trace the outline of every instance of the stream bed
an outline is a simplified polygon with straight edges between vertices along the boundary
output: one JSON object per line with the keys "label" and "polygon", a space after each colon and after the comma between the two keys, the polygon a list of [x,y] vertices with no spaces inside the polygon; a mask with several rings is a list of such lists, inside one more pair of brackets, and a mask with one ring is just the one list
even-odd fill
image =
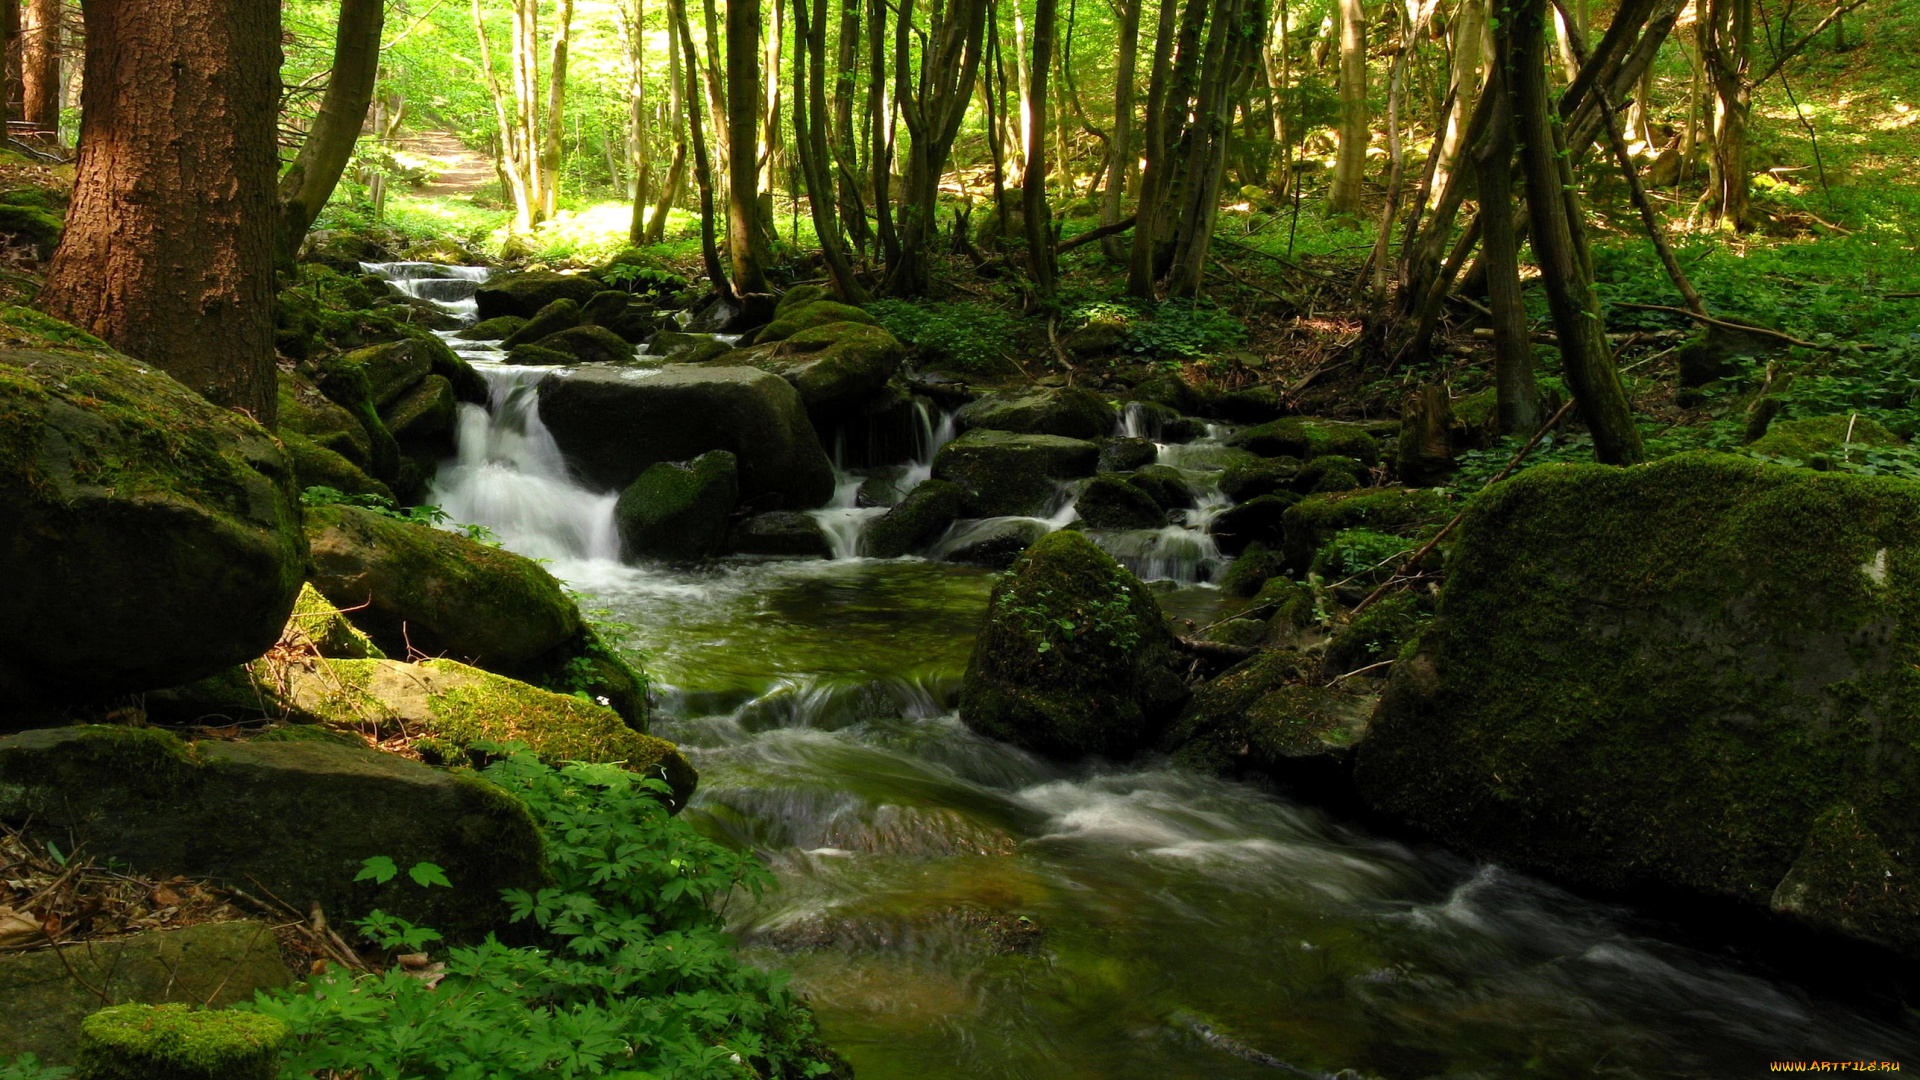
{"label": "stream bed", "polygon": [[[457,521],[483,523],[632,629],[624,644],[653,678],[654,732],[681,743],[702,774],[688,817],[702,830],[760,853],[780,882],[765,898],[731,897],[724,912],[750,959],[791,970],[833,1045],[865,1080],[1333,1077],[1732,1077],[1765,1073],[1769,1060],[1920,1059],[1920,1019],[1877,998],[1845,999],[1794,984],[1721,951],[1693,945],[1646,914],[1580,897],[1528,876],[1373,834],[1277,792],[1190,774],[1158,761],[1062,766],[969,733],[955,718],[956,693],[995,573],[921,558],[862,560],[844,538],[834,560],[723,560],[699,567],[622,565],[611,529],[612,494],[578,488],[539,422],[533,384],[565,372],[504,366],[488,347],[456,342],[494,386],[491,408],[463,407],[459,456],[441,468],[432,497]],[[1209,544],[1170,525],[1166,537],[1136,537],[1134,565],[1169,610],[1200,622],[1223,607],[1219,592],[1200,581],[1222,562]],[[852,537],[863,512],[843,497],[822,522]],[[1162,452],[1174,464],[1205,457],[1204,449]],[[1203,497],[1194,516],[1216,512],[1220,500]]]}

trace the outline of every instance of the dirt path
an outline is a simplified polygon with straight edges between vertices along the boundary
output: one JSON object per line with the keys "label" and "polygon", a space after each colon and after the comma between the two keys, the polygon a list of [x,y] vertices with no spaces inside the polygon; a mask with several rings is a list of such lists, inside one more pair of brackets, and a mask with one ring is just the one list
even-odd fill
{"label": "dirt path", "polygon": [[429,197],[466,195],[497,180],[497,175],[490,159],[467,148],[455,134],[445,131],[410,132],[399,140],[399,149],[430,162],[436,175],[433,181],[414,190],[416,194]]}

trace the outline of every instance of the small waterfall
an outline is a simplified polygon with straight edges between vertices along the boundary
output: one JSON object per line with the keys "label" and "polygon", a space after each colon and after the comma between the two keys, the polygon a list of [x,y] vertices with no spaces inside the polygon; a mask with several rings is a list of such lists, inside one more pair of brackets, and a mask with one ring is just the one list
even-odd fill
{"label": "small waterfall", "polygon": [[[835,560],[859,558],[861,537],[869,525],[887,512],[888,506],[859,506],[859,491],[867,478],[866,471],[850,469],[843,465],[846,456],[845,429],[835,432],[832,460],[836,479],[835,496],[827,506],[809,512],[826,533]],[[925,402],[916,400],[914,406],[917,427],[915,456],[906,467],[897,489],[903,494],[931,477],[933,460],[939,449],[956,436],[953,413],[942,411],[936,420]]]}
{"label": "small waterfall", "polygon": [[1128,402],[1123,405],[1116,426],[1116,436],[1127,438],[1146,438],[1160,443],[1164,419],[1144,402]]}
{"label": "small waterfall", "polygon": [[477,303],[475,296],[478,286],[490,278],[491,268],[476,266],[457,266],[420,262],[363,263],[361,267],[365,273],[379,277],[391,284],[404,295],[430,301],[469,323],[477,319]]}

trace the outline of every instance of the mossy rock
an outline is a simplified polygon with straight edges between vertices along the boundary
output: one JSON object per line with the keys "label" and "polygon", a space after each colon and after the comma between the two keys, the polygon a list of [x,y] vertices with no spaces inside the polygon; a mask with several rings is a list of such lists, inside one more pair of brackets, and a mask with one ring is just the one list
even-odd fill
{"label": "mossy rock", "polygon": [[717,554],[725,543],[729,522],[739,495],[737,458],[727,451],[711,451],[685,463],[655,463],[621,494],[614,510],[615,521],[627,556],[676,560],[698,559]]}
{"label": "mossy rock", "polygon": [[[725,353],[708,362],[716,366],[751,366],[778,375],[794,387],[818,427],[842,416],[882,391],[898,371],[906,350],[893,335],[860,312],[864,321],[835,321],[794,329],[775,342]],[[821,308],[827,301],[807,309]]]}
{"label": "mossy rock", "polygon": [[791,511],[772,511],[753,516],[735,524],[729,531],[726,544],[728,550],[738,554],[779,557],[828,558],[833,555],[833,546],[819,522],[809,514]]}
{"label": "mossy rock", "polygon": [[1353,752],[1364,740],[1377,696],[1359,688],[1305,683],[1311,672],[1299,654],[1288,651],[1261,652],[1198,688],[1163,744],[1181,765],[1225,776],[1256,775],[1278,780],[1324,799],[1350,801]]}
{"label": "mossy rock", "polygon": [[833,300],[833,293],[823,285],[814,284],[796,285],[780,296],[775,308],[776,321],[783,313],[821,301]]}
{"label": "mossy rock", "polygon": [[609,283],[618,282],[628,293],[647,293],[665,297],[688,288],[689,280],[664,259],[644,249],[628,248],[617,254],[595,271],[596,276]]}
{"label": "mossy rock", "polygon": [[555,300],[568,299],[577,305],[585,303],[606,287],[598,278],[584,275],[570,275],[547,271],[523,271],[495,275],[476,289],[475,297],[478,317],[482,321],[501,316],[512,315],[530,319]]}
{"label": "mossy rock", "polygon": [[1834,416],[1789,420],[1776,420],[1769,426],[1765,435],[1747,446],[1747,451],[1754,454],[1787,459],[1816,468],[1825,468],[1846,455],[1848,447],[1879,447],[1904,445],[1904,440],[1877,422],[1864,417],[1838,415]]}
{"label": "mossy rock", "polygon": [[[383,408],[393,403],[429,375],[433,369],[433,353],[430,347],[413,339],[369,346],[323,362],[320,369],[327,375],[355,368],[365,377],[369,397],[376,408]],[[325,374],[320,385],[326,389]]]}
{"label": "mossy rock", "polygon": [[1106,437],[1114,433],[1117,415],[1113,407],[1097,395],[1083,388],[1035,388],[985,396],[961,408],[955,416],[956,425],[962,432],[984,429],[1030,435],[1045,435],[1084,440]]}
{"label": "mossy rock", "polygon": [[[1324,674],[1331,679],[1374,665],[1395,660],[1432,620],[1432,603],[1429,597],[1413,591],[1403,591],[1377,601],[1335,630],[1328,641],[1323,658]],[[1387,670],[1379,667],[1373,674],[1377,677],[1387,677]]]}
{"label": "mossy rock", "polygon": [[451,454],[454,422],[458,402],[450,381],[438,375],[429,374],[382,411],[382,421],[397,442],[410,446],[432,444]]}
{"label": "mossy rock", "polygon": [[504,358],[504,362],[519,365],[562,367],[572,365],[576,359],[569,353],[539,345],[522,344],[513,347]]}
{"label": "mossy rock", "polygon": [[548,304],[522,323],[520,327],[501,341],[498,347],[509,350],[516,346],[539,343],[552,334],[581,325],[583,318],[581,305],[572,298],[563,297]]}
{"label": "mossy rock", "polygon": [[637,344],[647,340],[664,325],[673,325],[670,314],[657,312],[652,304],[633,299],[632,294],[618,290],[609,290],[594,295],[580,310],[584,321],[608,330],[629,344]]}
{"label": "mossy rock", "polygon": [[1230,565],[1219,581],[1220,590],[1227,596],[1250,598],[1259,594],[1268,580],[1283,573],[1284,569],[1278,556],[1263,544],[1256,542],[1248,546]]}
{"label": "mossy rock", "polygon": [[310,582],[303,585],[281,640],[309,643],[319,655],[331,659],[386,659],[385,654],[368,636],[351,622],[345,613],[324,597]]}
{"label": "mossy rock", "polygon": [[577,326],[550,334],[541,339],[538,347],[566,354],[573,363],[620,364],[631,362],[637,357],[635,347],[614,331],[602,326],[589,324]]}
{"label": "mossy rock", "polygon": [[31,247],[37,259],[48,259],[58,245],[64,229],[64,222],[61,214],[39,206],[23,205],[17,202],[0,202],[0,233],[11,237],[15,244]]}
{"label": "mossy rock", "polygon": [[835,323],[877,324],[874,317],[861,308],[824,298],[797,305],[787,303],[783,296],[782,303],[776,310],[774,321],[762,328],[754,339],[754,344],[765,344],[784,340],[803,330]]}
{"label": "mossy rock", "polygon": [[1125,757],[1154,743],[1188,694],[1176,670],[1172,634],[1146,586],[1080,533],[1066,529],[1046,535],[1026,551],[994,590],[963,681],[960,719],[981,733],[1048,755]]}
{"label": "mossy rock", "polygon": [[580,633],[582,624],[577,607],[550,573],[528,558],[445,531],[346,506],[309,507],[306,526],[312,550],[313,583],[330,602],[344,610],[390,655],[447,655],[496,670],[511,671],[565,645]]}
{"label": "mossy rock", "polygon": [[[360,427],[368,448],[365,472],[393,486],[400,480],[401,453],[396,441],[379,415],[380,402],[374,393],[368,373],[362,365],[335,358],[329,362],[309,368],[313,382],[324,395],[351,416]],[[424,365],[413,365],[409,367],[422,379],[431,368],[430,362]],[[392,396],[398,396],[401,390],[394,390]]]}
{"label": "mossy rock", "polygon": [[432,761],[466,762],[477,744],[521,742],[550,765],[576,761],[620,764],[634,771],[661,776],[673,787],[672,806],[678,810],[691,796],[698,775],[677,746],[634,729],[610,708],[577,695],[556,693],[451,660],[439,659],[410,664],[389,660],[330,661],[315,668],[290,670],[285,701],[294,719],[344,729],[412,737],[415,749]]}
{"label": "mossy rock", "polygon": [[1311,495],[1286,510],[1282,522],[1282,554],[1290,571],[1304,576],[1321,545],[1343,530],[1363,527],[1377,532],[1411,536],[1422,528],[1448,520],[1454,512],[1454,506],[1440,493],[1426,489],[1386,489],[1359,490]]}
{"label": "mossy rock", "polygon": [[215,406],[156,369],[106,349],[79,331],[24,309],[4,309],[0,321],[13,339],[71,346],[0,350],[0,569],[0,712],[46,697],[78,701],[188,682],[256,656],[275,640],[298,591],[306,552],[292,470],[284,451],[266,430],[240,414]]}
{"label": "mossy rock", "polygon": [[1274,494],[1257,496],[1222,512],[1213,519],[1209,532],[1222,554],[1238,555],[1255,543],[1277,548],[1283,541],[1285,516],[1302,499],[1296,492],[1278,492]]}
{"label": "mossy rock", "polygon": [[1307,461],[1332,454],[1351,458],[1363,465],[1374,465],[1379,459],[1378,443],[1365,425],[1332,421],[1288,418],[1262,424],[1237,432],[1228,438],[1227,445],[1245,449],[1264,457],[1291,457]]}
{"label": "mossy rock", "polygon": [[1132,400],[1158,403],[1181,414],[1192,414],[1200,411],[1204,403],[1199,393],[1188,383],[1177,374],[1162,372],[1136,384],[1127,396]]}
{"label": "mossy rock", "polygon": [[[508,923],[501,888],[539,888],[546,882],[542,842],[533,821],[518,798],[469,773],[439,769],[364,746],[317,741],[241,742],[210,740],[189,744],[160,729],[84,726],[27,731],[0,739],[0,819],[67,842],[80,841],[95,859],[115,860],[160,879],[179,874],[262,888],[303,910],[315,902],[342,923],[377,908],[443,932],[456,941],[475,940]],[[384,855],[403,865],[429,860],[445,869],[454,887],[425,890],[398,881],[384,885],[353,881],[365,859]],[[344,665],[386,663],[382,661],[336,661]]]}
{"label": "mossy rock", "polygon": [[364,471],[372,465],[372,444],[366,429],[352,412],[332,401],[310,380],[300,374],[283,370],[278,373],[278,428],[281,433],[293,432],[304,436],[316,444],[345,458],[355,467]]}
{"label": "mossy rock", "polygon": [[[1234,423],[1266,425],[1284,417],[1289,410],[1276,390],[1269,386],[1257,386],[1227,392],[1219,395],[1205,406],[1207,414]],[[1299,451],[1281,450],[1277,452],[1291,456],[1306,456],[1307,448],[1303,445]]]}
{"label": "mossy rock", "polygon": [[1099,473],[1128,472],[1153,464],[1157,460],[1158,448],[1152,440],[1144,437],[1117,437],[1103,440],[1096,444],[1100,447],[1096,468]]}
{"label": "mossy rock", "polygon": [[1161,465],[1148,465],[1135,471],[1124,478],[1131,485],[1146,493],[1162,510],[1170,511],[1196,506],[1196,497],[1186,478],[1177,468]]}
{"label": "mossy rock", "polygon": [[290,429],[282,429],[280,437],[299,489],[324,487],[351,494],[374,496],[392,502],[394,495],[388,485],[374,479],[343,456]]}
{"label": "mossy rock", "polygon": [[935,456],[933,476],[956,484],[967,492],[970,516],[1034,516],[1045,512],[1056,496],[1059,482],[1094,474],[1100,452],[1094,443],[1050,435],[1018,435],[996,430],[973,431],[944,445]]}
{"label": "mossy rock", "polygon": [[81,1025],[77,1076],[82,1080],[274,1080],[279,1074],[280,1056],[289,1033],[280,1021],[257,1013],[198,1009],[182,1004],[127,1004],[105,1008],[88,1017]]}
{"label": "mossy rock", "polygon": [[1146,491],[1126,480],[1110,476],[1098,476],[1088,482],[1075,503],[1075,510],[1089,528],[1112,530],[1158,529],[1166,525],[1166,513]]}
{"label": "mossy rock", "polygon": [[1232,464],[1223,471],[1219,479],[1219,486],[1222,493],[1237,502],[1243,502],[1263,496],[1293,490],[1302,468],[1301,461],[1290,457],[1256,459]]}
{"label": "mossy rock", "polygon": [[458,339],[468,341],[501,341],[510,337],[527,324],[528,319],[518,316],[501,316],[479,322],[453,335]]}
{"label": "mossy rock", "polygon": [[1912,811],[1920,715],[1920,487],[1898,480],[1789,469],[1726,455],[1689,453],[1631,469],[1540,465],[1477,496],[1461,523],[1436,621],[1398,663],[1358,766],[1359,789],[1373,806],[1465,850],[1608,889],[1660,888],[1773,910],[1825,930],[1920,955],[1920,825]]}
{"label": "mossy rock", "polygon": [[919,484],[884,515],[869,525],[861,537],[861,553],[873,558],[895,558],[925,547],[939,538],[965,510],[967,493],[957,485],[944,480],[930,479]]}
{"label": "mossy rock", "polygon": [[1352,458],[1339,455],[1322,455],[1302,465],[1294,479],[1294,489],[1304,494],[1313,494],[1350,491],[1363,486],[1364,469]]}

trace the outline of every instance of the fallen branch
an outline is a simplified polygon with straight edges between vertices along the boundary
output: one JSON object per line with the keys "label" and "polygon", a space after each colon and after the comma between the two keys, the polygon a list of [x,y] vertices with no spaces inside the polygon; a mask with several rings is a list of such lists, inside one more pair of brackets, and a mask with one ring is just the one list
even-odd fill
{"label": "fallen branch", "polygon": [[1101,239],[1122,233],[1132,228],[1136,221],[1136,216],[1129,216],[1119,221],[1094,228],[1071,239],[1055,244],[1056,256]]}
{"label": "fallen branch", "polygon": [[[1670,306],[1618,301],[1612,301],[1613,306],[1639,310],[1648,310],[1678,315],[1700,322],[1739,332],[1754,334],[1778,340],[1793,346],[1824,351],[1836,351],[1842,346],[1816,343],[1796,338],[1778,331],[1713,317]],[[1859,345],[1863,349],[1876,347],[1869,345]]]}
{"label": "fallen branch", "polygon": [[1203,657],[1209,657],[1237,661],[1246,659],[1257,654],[1260,650],[1254,647],[1238,646],[1225,643],[1197,640],[1192,638],[1175,635],[1175,648]]}

